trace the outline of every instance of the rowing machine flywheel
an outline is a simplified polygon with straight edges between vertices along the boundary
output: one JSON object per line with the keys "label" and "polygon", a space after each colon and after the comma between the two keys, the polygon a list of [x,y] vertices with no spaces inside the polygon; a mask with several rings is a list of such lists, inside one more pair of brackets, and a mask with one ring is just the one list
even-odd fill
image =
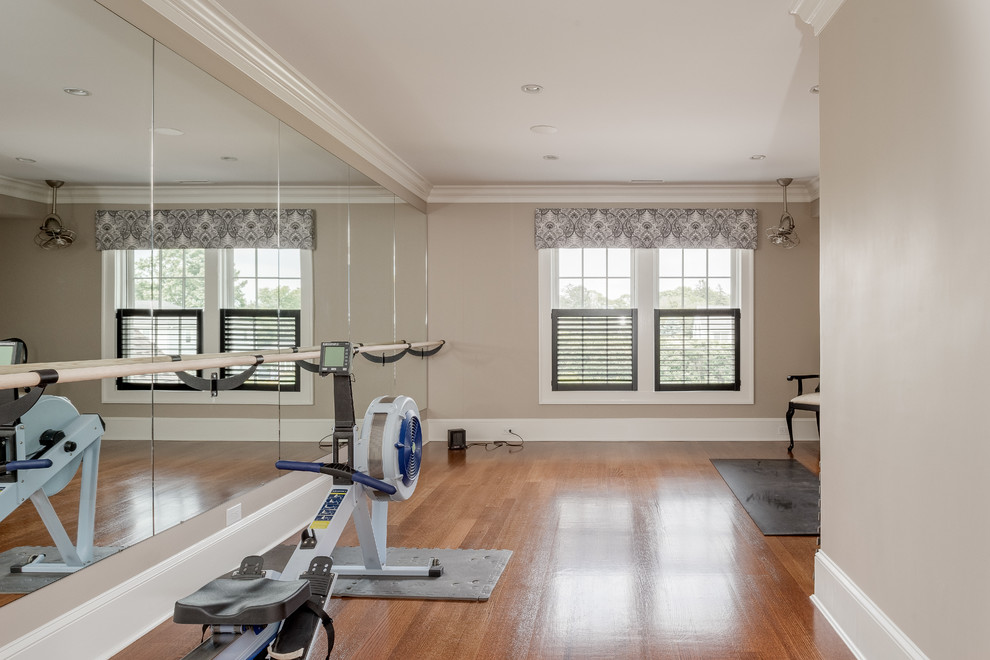
{"label": "rowing machine flywheel", "polygon": [[[412,398],[400,395],[379,397],[372,401],[366,413],[360,437],[355,444],[354,459],[354,469],[393,485],[397,492],[387,497],[391,500],[400,501],[408,499],[414,491],[418,478],[422,454],[422,432],[418,409]],[[376,494],[380,498],[385,496]]]}
{"label": "rowing machine flywheel", "polygon": [[401,425],[399,441],[395,446],[398,451],[399,467],[404,485],[409,485],[417,479],[420,467],[422,455],[422,432],[419,418],[411,411],[407,411]]}

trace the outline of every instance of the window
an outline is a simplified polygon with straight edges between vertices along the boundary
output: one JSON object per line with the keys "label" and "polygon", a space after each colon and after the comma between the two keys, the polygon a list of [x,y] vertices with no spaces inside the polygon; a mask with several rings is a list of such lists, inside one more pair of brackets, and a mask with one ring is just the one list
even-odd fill
{"label": "window", "polygon": [[[312,340],[311,251],[291,249],[232,249],[220,250],[195,248],[168,250],[130,250],[104,251],[104,357],[131,357],[148,355],[259,351],[311,344]],[[262,392],[297,393],[278,399],[282,403],[312,403],[311,379],[301,378],[299,368],[293,362],[262,364],[251,378],[236,391],[224,392],[224,403],[256,403],[264,401]],[[153,382],[165,402],[206,402],[197,392],[193,392],[172,373],[124,378],[103,388],[105,402],[147,401],[128,391],[148,389]],[[246,368],[221,369],[220,377],[235,375]]]}
{"label": "window", "polygon": [[[125,308],[116,310],[117,357],[130,358],[165,354],[172,355],[201,353],[203,342],[203,314],[201,309],[146,309]],[[118,377],[116,383],[117,390],[149,389],[153,383],[157,389],[182,390],[189,389],[174,373],[160,373]],[[202,372],[197,370],[196,375],[202,377]]]}
{"label": "window", "polygon": [[[270,309],[220,309],[221,352],[248,352],[300,346],[300,310]],[[259,365],[252,376],[240,387],[244,390],[300,391],[300,368],[295,362],[276,362]],[[220,369],[220,378],[238,375],[250,367],[239,366]]]}
{"label": "window", "polygon": [[752,251],[728,249],[628,249],[574,248],[540,250],[540,403],[752,403]]}
{"label": "window", "polygon": [[737,251],[725,249],[662,249],[656,251],[658,263],[658,295],[654,326],[655,374],[655,390],[661,391],[739,390],[741,386],[740,375],[740,310],[738,306],[739,295],[733,262],[739,258]]}
{"label": "window", "polygon": [[632,280],[631,249],[581,249],[558,251],[557,274],[552,316],[553,355],[552,390],[633,390],[636,383],[636,310],[631,308]]}

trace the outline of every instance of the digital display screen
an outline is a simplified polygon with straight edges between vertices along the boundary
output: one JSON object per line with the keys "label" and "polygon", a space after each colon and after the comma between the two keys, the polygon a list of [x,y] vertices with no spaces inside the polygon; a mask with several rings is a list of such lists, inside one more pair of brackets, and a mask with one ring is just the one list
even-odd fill
{"label": "digital display screen", "polygon": [[346,366],[347,354],[347,347],[340,345],[323,345],[320,362],[322,368],[340,368]]}
{"label": "digital display screen", "polygon": [[0,365],[14,365],[17,352],[16,349],[16,345],[11,343],[0,343]]}
{"label": "digital display screen", "polygon": [[349,374],[352,351],[352,346],[350,342],[342,341],[321,342],[319,373],[324,376],[332,374],[339,375]]}

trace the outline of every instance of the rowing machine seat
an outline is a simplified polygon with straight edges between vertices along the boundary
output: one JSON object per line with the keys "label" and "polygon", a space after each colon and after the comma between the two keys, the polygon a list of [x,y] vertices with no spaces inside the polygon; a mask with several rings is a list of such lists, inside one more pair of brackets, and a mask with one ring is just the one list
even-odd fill
{"label": "rowing machine seat", "polygon": [[[212,625],[265,625],[283,620],[307,601],[310,596],[309,580],[275,580],[266,578],[259,572],[246,574],[240,573],[230,577],[214,580],[190,595],[176,602],[174,608],[173,620],[177,623]],[[247,557],[242,564],[242,568],[250,560],[260,565],[260,557]]]}

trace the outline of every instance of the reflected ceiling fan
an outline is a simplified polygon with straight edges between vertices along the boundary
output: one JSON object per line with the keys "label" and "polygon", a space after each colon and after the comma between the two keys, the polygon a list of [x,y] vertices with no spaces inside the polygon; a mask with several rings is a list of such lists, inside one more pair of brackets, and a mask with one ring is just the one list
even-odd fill
{"label": "reflected ceiling fan", "polygon": [[787,209],[787,188],[792,182],[793,178],[779,178],[775,181],[783,188],[783,213],[780,219],[778,226],[768,228],[766,232],[766,236],[772,244],[781,246],[786,249],[792,248],[798,245],[800,241],[795,229],[795,224],[793,218]]}
{"label": "reflected ceiling fan", "polygon": [[52,189],[52,206],[51,211],[45,218],[39,232],[35,238],[36,245],[46,250],[63,249],[71,245],[76,237],[75,232],[64,227],[56,209],[58,188],[65,184],[62,180],[45,180]]}

